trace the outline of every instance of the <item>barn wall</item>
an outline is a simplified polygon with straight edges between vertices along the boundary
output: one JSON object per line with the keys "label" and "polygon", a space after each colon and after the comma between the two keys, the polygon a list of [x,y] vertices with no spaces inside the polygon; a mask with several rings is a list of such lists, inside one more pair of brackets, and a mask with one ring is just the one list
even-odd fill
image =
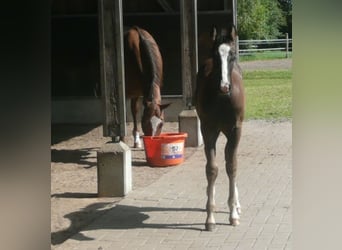
{"label": "barn wall", "polygon": [[96,16],[74,16],[66,18],[52,18],[51,27],[52,32],[51,37],[51,63],[52,97],[70,97],[74,96],[91,97],[99,94],[100,84],[99,51],[98,25]]}
{"label": "barn wall", "polygon": [[[52,35],[51,39],[52,69],[52,123],[101,123],[102,108],[100,102],[100,77],[97,11],[97,0],[54,0],[52,11]],[[162,92],[164,102],[166,102],[165,96],[179,96],[171,98],[175,104],[169,107],[169,118],[177,121],[177,112],[182,110],[181,97],[182,92],[181,71],[181,46],[180,27],[179,0],[167,0],[168,6],[164,7],[155,0],[148,1],[144,0],[123,0],[123,22],[125,26],[137,25],[148,30],[152,34],[159,45],[164,62],[164,80]],[[232,21],[232,1],[222,0],[202,0],[197,2],[198,8],[198,32],[199,36],[198,43],[199,63],[206,57],[210,50],[208,46],[209,33],[213,23],[223,23]],[[131,119],[130,112],[126,116]],[[126,110],[130,110],[129,105]]]}
{"label": "barn wall", "polygon": [[[52,112],[51,120],[52,124],[102,124],[102,117],[103,113],[101,100],[97,98],[71,98],[69,99],[65,98],[57,100],[59,99],[53,101],[51,107],[51,114]],[[172,96],[162,96],[163,103],[171,103],[171,107],[170,105],[165,112],[165,121],[178,121],[178,115],[183,109],[182,97]],[[126,116],[128,122],[132,122],[132,116],[130,110],[130,100],[126,100]],[[141,109],[137,117],[141,117],[142,114]]]}

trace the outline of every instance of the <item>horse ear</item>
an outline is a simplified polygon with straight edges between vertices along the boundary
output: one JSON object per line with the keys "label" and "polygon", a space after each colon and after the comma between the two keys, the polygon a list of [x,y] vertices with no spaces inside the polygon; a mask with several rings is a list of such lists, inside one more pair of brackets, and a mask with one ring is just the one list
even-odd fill
{"label": "horse ear", "polygon": [[171,105],[171,103],[167,103],[169,104],[163,104],[159,105],[161,111],[167,108],[167,107]]}
{"label": "horse ear", "polygon": [[217,33],[217,28],[214,24],[213,26],[210,34],[213,42],[214,41],[215,41]]}
{"label": "horse ear", "polygon": [[152,103],[152,101],[148,101],[144,100],[143,103],[145,107],[147,107],[151,105]]}
{"label": "horse ear", "polygon": [[237,30],[234,24],[232,24],[231,31],[231,36],[234,41],[235,41],[238,35]]}

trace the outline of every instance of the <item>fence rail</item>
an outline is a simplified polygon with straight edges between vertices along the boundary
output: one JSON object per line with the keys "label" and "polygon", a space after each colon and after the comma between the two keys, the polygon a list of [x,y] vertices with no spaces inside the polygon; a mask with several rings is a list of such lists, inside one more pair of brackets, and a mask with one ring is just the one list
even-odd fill
{"label": "fence rail", "polygon": [[290,51],[292,51],[292,39],[289,39],[287,34],[285,39],[279,39],[257,40],[239,40],[238,45],[239,45],[239,49],[238,51],[239,55],[247,55],[252,54],[256,52],[275,51],[285,51],[286,53],[286,57],[288,57]]}

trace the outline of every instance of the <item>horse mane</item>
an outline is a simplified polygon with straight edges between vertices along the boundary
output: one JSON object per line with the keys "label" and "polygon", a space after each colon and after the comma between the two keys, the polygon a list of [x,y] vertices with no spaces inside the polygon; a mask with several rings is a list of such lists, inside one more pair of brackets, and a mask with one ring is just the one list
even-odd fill
{"label": "horse mane", "polygon": [[[136,26],[132,27],[138,32],[140,40],[140,48],[142,65],[142,69],[143,73],[146,78],[145,80],[149,83],[144,90],[144,98],[147,101],[151,101],[156,98],[160,99],[160,93],[155,93],[156,85],[158,89],[162,87],[163,73],[162,64],[162,60],[159,49],[158,45],[150,34]],[[158,102],[161,100],[157,100]]]}

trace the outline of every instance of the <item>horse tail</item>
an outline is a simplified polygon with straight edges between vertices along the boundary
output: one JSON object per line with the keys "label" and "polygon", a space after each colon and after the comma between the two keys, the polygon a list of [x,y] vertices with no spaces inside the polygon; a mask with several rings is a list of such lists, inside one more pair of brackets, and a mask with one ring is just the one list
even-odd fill
{"label": "horse tail", "polygon": [[155,98],[155,94],[154,90],[157,84],[159,90],[162,85],[162,77],[163,77],[162,73],[163,69],[162,58],[157,44],[153,37],[146,31],[136,26],[132,27],[138,32],[140,41],[140,48],[142,67],[143,74],[147,84],[144,88],[144,98],[147,101],[151,101]]}

